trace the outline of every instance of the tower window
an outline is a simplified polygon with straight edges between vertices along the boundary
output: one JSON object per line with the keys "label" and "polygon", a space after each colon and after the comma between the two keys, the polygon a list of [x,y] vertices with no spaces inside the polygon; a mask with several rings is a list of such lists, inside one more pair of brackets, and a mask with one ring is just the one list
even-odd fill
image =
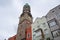
{"label": "tower window", "polygon": [[23,11],[26,12],[26,11],[27,10]]}
{"label": "tower window", "polygon": [[24,39],[20,39],[22,40],[26,40],[26,38],[22,38]]}
{"label": "tower window", "polygon": [[28,10],[27,12],[29,12]]}
{"label": "tower window", "polygon": [[28,33],[27,36],[27,38],[30,38],[30,33]]}
{"label": "tower window", "polygon": [[21,34],[18,35],[21,36]]}

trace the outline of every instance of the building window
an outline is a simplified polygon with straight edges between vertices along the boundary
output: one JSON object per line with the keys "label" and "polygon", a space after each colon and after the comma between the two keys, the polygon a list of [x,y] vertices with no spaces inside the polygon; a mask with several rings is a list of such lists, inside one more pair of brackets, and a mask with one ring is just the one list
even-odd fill
{"label": "building window", "polygon": [[60,30],[55,30],[57,31],[51,32],[53,33],[53,37],[57,37],[60,36]]}
{"label": "building window", "polygon": [[56,26],[56,22],[54,20],[53,22],[49,23],[50,27],[54,26],[55,24]]}
{"label": "building window", "polygon": [[60,7],[59,8],[60,10]]}
{"label": "building window", "polygon": [[53,9],[52,14],[54,11]]}
{"label": "building window", "polygon": [[49,32],[47,28],[45,29],[44,30],[44,34],[48,34]]}
{"label": "building window", "polygon": [[48,20],[48,24],[51,28],[52,27],[58,24],[57,23],[55,19],[56,18],[53,19],[49,21]]}
{"label": "building window", "polygon": [[45,23],[42,24],[45,25]]}
{"label": "building window", "polygon": [[57,31],[54,31],[53,33],[53,37],[57,37]]}
{"label": "building window", "polygon": [[41,26],[38,25],[37,27],[39,28]]}
{"label": "building window", "polygon": [[33,38],[33,40],[37,40],[35,39]]}
{"label": "building window", "polygon": [[43,26],[46,27],[46,23],[43,23]]}
{"label": "building window", "polygon": [[57,18],[60,18],[60,13],[56,13]]}
{"label": "building window", "polygon": [[36,22],[39,24],[39,21]]}
{"label": "building window", "polygon": [[47,40],[52,40],[49,38],[49,37],[45,39]]}
{"label": "building window", "polygon": [[36,34],[34,34],[33,36],[34,38]]}
{"label": "building window", "polygon": [[21,34],[18,35],[21,36]]}
{"label": "building window", "polygon": [[24,39],[20,39],[22,40],[26,40],[26,38],[22,38]]}
{"label": "building window", "polygon": [[35,30],[33,27],[33,32]]}
{"label": "building window", "polygon": [[47,29],[47,28],[43,30],[45,31],[49,30]]}
{"label": "building window", "polygon": [[60,35],[60,30],[58,30],[58,35]]}
{"label": "building window", "polygon": [[28,33],[27,36],[27,38],[30,38],[30,33]]}

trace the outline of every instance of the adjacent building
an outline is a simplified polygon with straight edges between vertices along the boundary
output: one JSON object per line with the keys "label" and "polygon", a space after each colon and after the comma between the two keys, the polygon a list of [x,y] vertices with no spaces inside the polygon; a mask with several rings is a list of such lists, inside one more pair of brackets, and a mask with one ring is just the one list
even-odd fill
{"label": "adjacent building", "polygon": [[32,37],[33,39],[31,40],[40,40],[44,39],[45,40],[50,40],[48,39],[52,40],[53,39],[48,25],[47,22],[46,18],[45,17],[44,15],[42,18],[36,18],[36,19],[32,25]]}
{"label": "adjacent building", "polygon": [[11,37],[7,40],[16,40],[16,35]]}
{"label": "adjacent building", "polygon": [[54,39],[55,40],[60,40],[60,5],[57,6],[49,11],[47,15],[46,16],[47,22],[51,31],[52,36]]}

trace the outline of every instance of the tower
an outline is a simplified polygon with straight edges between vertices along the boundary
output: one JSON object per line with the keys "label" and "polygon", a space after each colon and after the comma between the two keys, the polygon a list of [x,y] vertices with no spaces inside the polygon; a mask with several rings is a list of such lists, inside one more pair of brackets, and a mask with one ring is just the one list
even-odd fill
{"label": "tower", "polygon": [[26,28],[29,28],[31,25],[33,21],[31,20],[33,20],[30,9],[30,6],[26,3],[23,7],[23,11],[19,18],[19,21],[17,33],[16,40],[26,40]]}

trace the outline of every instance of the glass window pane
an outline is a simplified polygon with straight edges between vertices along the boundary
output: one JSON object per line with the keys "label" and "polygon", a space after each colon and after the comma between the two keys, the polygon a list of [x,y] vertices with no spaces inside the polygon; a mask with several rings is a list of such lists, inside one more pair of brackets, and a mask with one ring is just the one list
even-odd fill
{"label": "glass window pane", "polygon": [[59,19],[60,16],[60,13],[56,13],[56,15]]}
{"label": "glass window pane", "polygon": [[28,39],[30,37],[30,33],[28,33],[27,36]]}
{"label": "glass window pane", "polygon": [[57,33],[56,35],[57,31],[54,31],[53,34],[54,37],[57,37]]}
{"label": "glass window pane", "polygon": [[60,30],[57,30],[53,32],[53,36],[55,37],[60,36]]}
{"label": "glass window pane", "polygon": [[56,22],[54,21],[52,22],[48,25],[52,26],[56,25]]}

